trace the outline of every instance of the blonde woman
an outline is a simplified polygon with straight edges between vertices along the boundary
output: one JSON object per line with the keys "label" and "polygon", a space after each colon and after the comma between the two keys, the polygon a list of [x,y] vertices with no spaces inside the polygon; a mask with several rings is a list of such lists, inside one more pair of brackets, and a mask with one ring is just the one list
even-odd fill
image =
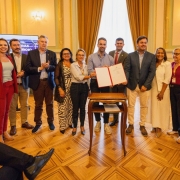
{"label": "blonde woman", "polygon": [[84,135],[85,135],[84,123],[85,119],[85,107],[89,89],[87,82],[90,77],[88,74],[87,67],[87,66],[84,61],[86,56],[86,54],[84,50],[79,48],[76,54],[76,62],[72,63],[70,69],[72,77],[71,80],[72,85],[71,83],[70,93],[73,106],[73,116],[72,114],[73,120],[73,128],[72,133],[73,137],[75,135],[77,130],[78,116],[78,112],[80,109],[80,124],[81,134]]}

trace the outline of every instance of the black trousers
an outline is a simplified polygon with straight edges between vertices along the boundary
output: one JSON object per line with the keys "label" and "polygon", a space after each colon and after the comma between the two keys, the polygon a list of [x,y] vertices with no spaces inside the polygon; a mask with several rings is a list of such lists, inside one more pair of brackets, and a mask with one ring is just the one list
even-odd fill
{"label": "black trousers", "polygon": [[[22,179],[22,172],[29,166],[34,162],[34,157],[30,155],[24,153],[13,148],[2,143],[0,143],[0,165],[3,166],[0,170],[0,179],[7,179],[7,178],[15,180],[16,178],[14,177],[17,177],[18,180],[21,179]],[[8,173],[8,177],[7,175]]]}
{"label": "black trousers", "polygon": [[[108,93],[110,92],[110,88],[108,87],[104,87],[100,88],[99,89],[98,84],[96,79],[91,79],[90,86],[91,92],[102,93]],[[104,123],[108,123],[109,121],[109,113],[104,113],[103,115],[104,119]],[[100,119],[100,113],[94,113],[96,120],[96,121],[100,121],[101,117]],[[97,106],[100,104],[98,103],[94,103],[95,106]]]}
{"label": "black trousers", "polygon": [[42,124],[42,120],[43,104],[44,99],[45,101],[46,107],[47,119],[48,123],[53,123],[54,119],[53,104],[53,89],[51,89],[50,84],[49,86],[48,80],[40,80],[40,83],[37,89],[38,90],[33,90],[34,99],[35,101],[34,120],[37,126]]}
{"label": "black trousers", "polygon": [[[126,86],[121,84],[120,85],[116,85],[111,88],[111,92],[116,93],[125,93],[126,95]],[[118,121],[119,119],[119,113],[115,113],[113,114],[114,118],[114,121]],[[119,104],[118,102],[117,104]]]}
{"label": "black trousers", "polygon": [[85,116],[85,107],[87,99],[89,89],[87,83],[72,83],[70,89],[70,93],[73,106],[73,111],[72,115],[73,121],[73,127],[75,128],[77,127],[78,119],[78,112],[80,108],[80,126],[84,126]]}
{"label": "black trousers", "polygon": [[180,136],[180,85],[170,85],[170,97],[171,105],[172,117],[173,131],[178,131],[178,132]]}

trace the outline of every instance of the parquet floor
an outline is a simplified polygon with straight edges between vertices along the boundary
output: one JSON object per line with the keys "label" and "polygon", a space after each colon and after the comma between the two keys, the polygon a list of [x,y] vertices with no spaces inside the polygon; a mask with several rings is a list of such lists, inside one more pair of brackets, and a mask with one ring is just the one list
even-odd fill
{"label": "parquet floor", "polygon": [[[107,136],[104,132],[104,128],[102,128],[100,133],[94,133],[93,138],[93,144],[91,156],[88,155],[89,139],[88,119],[86,118],[85,124],[86,134],[85,136],[81,135],[79,130],[77,134],[73,137],[71,134],[71,129],[67,130],[63,136],[59,131],[59,127],[57,115],[57,105],[55,101],[54,105],[55,109],[55,123],[56,129],[53,131],[49,131],[46,119],[45,108],[44,108],[42,129],[36,134],[32,134],[30,130],[22,129],[20,126],[20,113],[17,113],[17,133],[14,137],[14,141],[5,143],[31,155],[36,155],[38,152],[43,153],[47,152],[50,147],[55,148],[55,152],[51,159],[36,178],[38,180],[115,180],[125,180],[123,179],[132,180],[176,180],[180,179],[180,146],[175,142],[176,136],[167,136],[165,130],[160,138],[156,138],[154,134],[150,132],[151,128],[149,124],[146,125],[149,133],[149,137],[143,137],[139,131],[138,118],[136,118],[135,128],[133,135],[126,136],[126,144],[127,154],[125,158],[123,155],[121,141],[119,136],[120,130],[119,124],[112,128],[113,134]],[[34,102],[32,95],[29,99],[30,110],[28,119],[30,123],[34,124],[33,120]]]}

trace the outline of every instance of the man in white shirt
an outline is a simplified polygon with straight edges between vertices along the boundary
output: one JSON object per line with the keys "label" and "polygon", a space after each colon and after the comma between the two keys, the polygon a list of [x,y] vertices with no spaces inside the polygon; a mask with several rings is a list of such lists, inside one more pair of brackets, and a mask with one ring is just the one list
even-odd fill
{"label": "man in white shirt", "polygon": [[11,39],[10,42],[10,46],[12,50],[11,56],[13,60],[15,67],[15,68],[17,75],[18,90],[18,94],[14,94],[11,103],[9,113],[10,124],[11,128],[10,133],[11,135],[15,135],[17,133],[16,126],[16,108],[18,103],[18,99],[19,99],[21,110],[20,109],[21,119],[21,127],[24,128],[31,129],[35,127],[30,124],[29,124],[27,120],[28,114],[28,108],[29,110],[28,103],[29,92],[28,83],[28,76],[26,76],[25,69],[27,55],[21,53],[21,45],[19,40],[17,39]]}

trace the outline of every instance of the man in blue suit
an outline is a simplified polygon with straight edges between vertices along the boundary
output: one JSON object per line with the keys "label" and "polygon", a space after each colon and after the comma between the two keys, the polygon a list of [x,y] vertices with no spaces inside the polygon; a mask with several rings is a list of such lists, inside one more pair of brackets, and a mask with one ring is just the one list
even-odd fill
{"label": "man in blue suit", "polygon": [[55,129],[53,122],[54,121],[53,104],[53,88],[55,87],[54,78],[54,73],[55,67],[57,64],[56,53],[47,49],[48,42],[48,38],[46,36],[42,35],[38,37],[38,49],[33,50],[28,52],[27,62],[26,67],[27,72],[29,75],[29,87],[32,88],[35,102],[35,111],[34,120],[36,124],[36,125],[32,131],[32,133],[36,133],[40,128],[42,124],[42,120],[43,102],[45,98],[46,107],[47,119],[49,126],[50,131]]}
{"label": "man in blue suit", "polygon": [[137,50],[129,54],[128,54],[127,58],[125,62],[125,68],[124,68],[127,80],[127,86],[128,108],[128,121],[129,125],[127,129],[126,130],[126,134],[130,134],[134,128],[134,108],[136,100],[136,97],[139,96],[140,102],[140,120],[139,124],[140,126],[140,130],[143,136],[147,136],[148,134],[145,127],[146,118],[148,110],[147,104],[148,104],[149,95],[149,91],[151,88],[151,84],[155,74],[156,66],[156,62],[155,55],[147,51],[147,46],[148,40],[146,36],[141,36],[137,38]]}

